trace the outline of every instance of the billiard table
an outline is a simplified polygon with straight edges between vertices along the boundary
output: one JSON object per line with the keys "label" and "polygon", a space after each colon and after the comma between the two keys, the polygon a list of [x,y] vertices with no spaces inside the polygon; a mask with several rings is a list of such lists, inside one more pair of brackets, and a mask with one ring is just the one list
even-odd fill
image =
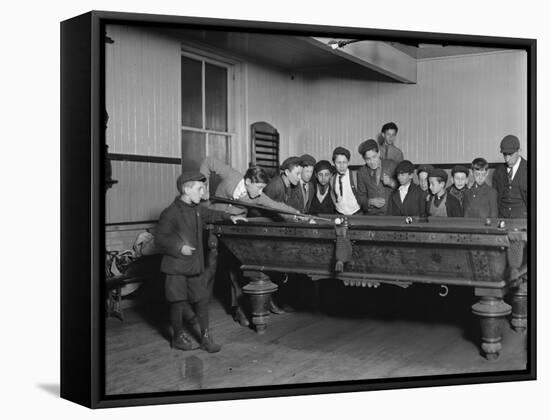
{"label": "billiard table", "polygon": [[[481,349],[487,359],[496,359],[501,349],[501,333],[505,318],[511,314],[511,326],[520,332],[527,329],[527,221],[523,219],[486,219],[433,217],[427,218],[410,218],[387,216],[323,216],[314,224],[306,222],[274,222],[264,218],[251,219],[244,223],[219,222],[209,227],[211,249],[221,241],[240,263],[243,274],[250,282],[242,289],[250,298],[252,310],[252,321],[258,334],[265,332],[268,323],[270,295],[279,287],[269,279],[274,273],[301,274],[316,280],[331,278],[342,281],[345,286],[378,288],[381,284],[406,287],[416,283],[441,285],[443,294],[448,286],[471,287],[479,301],[472,306],[472,312],[479,317],[481,328]],[[503,298],[510,294],[510,306]]]}

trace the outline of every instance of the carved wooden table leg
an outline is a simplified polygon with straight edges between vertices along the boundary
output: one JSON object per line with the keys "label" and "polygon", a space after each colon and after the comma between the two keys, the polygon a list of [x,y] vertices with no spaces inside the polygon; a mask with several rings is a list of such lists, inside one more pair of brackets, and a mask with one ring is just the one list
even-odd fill
{"label": "carved wooden table leg", "polygon": [[243,275],[251,280],[249,283],[243,287],[243,292],[249,296],[252,310],[252,321],[258,334],[263,334],[265,332],[269,318],[269,307],[271,296],[278,288],[276,284],[272,282],[268,276],[261,272],[244,271]]}
{"label": "carved wooden table leg", "polygon": [[206,272],[207,288],[209,292],[209,296],[212,296],[214,282],[216,275],[217,266],[218,258],[218,239],[213,232],[211,225],[208,229],[208,236],[207,241],[208,251],[206,261]]}
{"label": "carved wooden table leg", "polygon": [[481,347],[487,360],[493,360],[497,358],[502,347],[501,343],[502,337],[502,326],[504,322],[504,317],[511,313],[511,306],[504,302],[502,297],[482,296],[479,302],[472,306],[472,312],[480,317],[482,342]]}
{"label": "carved wooden table leg", "polygon": [[527,275],[522,280],[518,287],[512,291],[512,317],[511,324],[514,330],[518,332],[525,332],[527,328],[527,299],[528,295],[527,282]]}

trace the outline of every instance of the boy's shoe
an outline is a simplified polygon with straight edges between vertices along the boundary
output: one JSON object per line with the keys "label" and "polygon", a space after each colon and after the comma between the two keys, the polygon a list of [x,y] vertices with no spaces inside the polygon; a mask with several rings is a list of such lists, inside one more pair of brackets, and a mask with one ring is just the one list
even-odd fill
{"label": "boy's shoe", "polygon": [[182,331],[174,334],[172,338],[172,348],[180,349],[185,351],[192,350],[199,348],[199,346],[193,342],[189,336]]}
{"label": "boy's shoe", "polygon": [[188,330],[194,338],[198,340],[201,336],[199,323],[197,317],[195,317],[185,323],[188,325]]}
{"label": "boy's shoe", "polygon": [[201,339],[201,343],[200,348],[210,353],[213,353],[218,352],[221,350],[221,346],[218,344],[214,343],[213,339],[212,338],[208,329],[207,329],[202,332]]}
{"label": "boy's shoe", "polygon": [[284,314],[285,312],[285,310],[280,307],[275,303],[273,299],[271,299],[270,302],[269,306],[269,310],[271,313],[279,315],[280,314]]}
{"label": "boy's shoe", "polygon": [[243,311],[240,307],[236,307],[233,314],[233,319],[242,326],[245,327],[249,327],[250,323]]}

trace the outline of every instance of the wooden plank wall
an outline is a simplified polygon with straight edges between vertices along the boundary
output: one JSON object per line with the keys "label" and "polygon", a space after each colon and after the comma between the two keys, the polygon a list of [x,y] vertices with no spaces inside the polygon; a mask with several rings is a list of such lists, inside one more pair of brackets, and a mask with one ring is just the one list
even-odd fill
{"label": "wooden plank wall", "polygon": [[[106,139],[110,153],[132,154],[181,158],[180,131],[181,110],[180,93],[180,73],[181,43],[149,29],[114,25],[108,25],[107,35],[114,40],[114,44],[106,44],[106,104],[109,117]],[[113,162],[113,179],[120,181],[108,191],[106,201],[106,223],[113,223],[157,219],[162,209],[172,201],[176,193],[175,181],[180,171],[180,165],[127,162]]]}
{"label": "wooden plank wall", "polygon": [[110,153],[122,153],[176,157],[180,157],[180,124],[181,118],[180,83],[180,73],[181,47],[179,42],[147,29],[114,25],[107,26],[107,34],[114,40],[114,44],[106,44],[106,103],[110,118],[107,133],[107,141]]}
{"label": "wooden plank wall", "polygon": [[[294,84],[291,78],[291,74],[283,70],[271,68],[251,63],[247,63],[247,73],[248,111],[247,115],[248,123],[248,131],[250,129],[250,125],[259,121],[263,121],[267,122],[273,126],[279,131],[280,139],[280,156],[281,162],[290,155],[294,147],[291,130],[293,125],[292,120],[292,101],[295,99],[292,91]],[[250,130],[247,134],[247,142],[250,143]]]}
{"label": "wooden plank wall", "polygon": [[119,181],[106,194],[106,223],[118,223],[157,220],[162,210],[169,205],[177,194],[176,180],[181,171],[180,165],[139,162],[122,162],[114,161],[112,165],[113,178]]}
{"label": "wooden plank wall", "polygon": [[298,77],[289,83],[293,84],[291,106],[292,124],[290,136],[282,139],[291,142],[290,151],[295,154],[310,153],[318,158],[330,158],[331,151],[340,144],[353,150],[352,164],[363,164],[357,152],[358,143],[368,138],[376,138],[384,122],[393,121],[400,127],[396,144],[403,150],[406,157],[416,163],[436,162],[441,163],[468,162],[481,155],[490,161],[501,161],[498,144],[505,134],[516,134],[522,142],[522,149],[526,153],[527,117],[527,77],[526,56],[525,52],[504,52],[418,61],[418,84],[411,85],[322,77]]}

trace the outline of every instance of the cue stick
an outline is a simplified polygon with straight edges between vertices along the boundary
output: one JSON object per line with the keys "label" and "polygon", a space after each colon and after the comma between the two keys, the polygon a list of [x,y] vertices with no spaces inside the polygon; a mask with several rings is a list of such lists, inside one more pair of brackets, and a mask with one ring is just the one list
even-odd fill
{"label": "cue stick", "polygon": [[273,208],[257,204],[248,203],[242,201],[225,198],[215,196],[211,196],[210,200],[222,203],[245,207],[254,208],[267,211],[283,214],[295,216],[308,218],[316,220],[320,220],[330,222],[332,222],[332,219],[325,218],[317,216],[308,215],[300,213],[295,213],[288,211]]}

